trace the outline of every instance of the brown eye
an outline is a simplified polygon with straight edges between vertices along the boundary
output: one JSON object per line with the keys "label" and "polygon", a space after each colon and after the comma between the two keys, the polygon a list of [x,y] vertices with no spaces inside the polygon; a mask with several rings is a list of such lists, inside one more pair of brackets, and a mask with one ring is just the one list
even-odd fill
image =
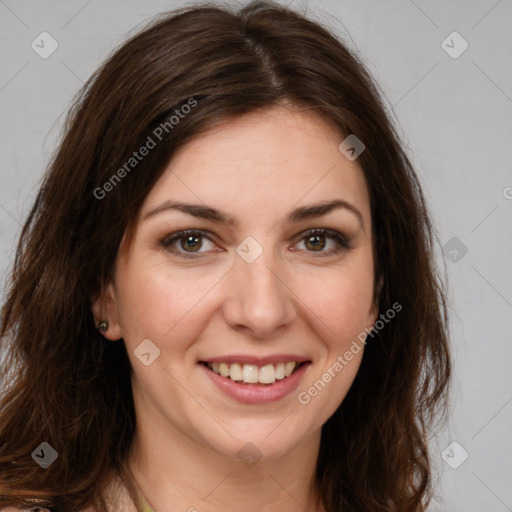
{"label": "brown eye", "polygon": [[194,235],[188,235],[190,236],[180,238],[181,242],[180,244],[182,249],[186,251],[195,252],[201,248],[202,244],[202,240],[200,236]]}
{"label": "brown eye", "polygon": [[324,248],[326,244],[325,237],[324,235],[312,235],[314,236],[310,236],[305,239],[305,243],[307,248],[312,250],[313,251],[320,251]]}
{"label": "brown eye", "polygon": [[[215,248],[214,243],[210,240],[205,232],[192,230],[183,231],[172,234],[160,241],[161,245],[173,254],[184,257],[196,257],[195,254],[199,255]],[[208,242],[212,247],[208,250]],[[203,250],[206,243],[206,250]]]}
{"label": "brown eye", "polygon": [[332,230],[324,229],[314,229],[301,234],[302,238],[299,243],[304,243],[306,252],[315,252],[322,256],[325,255],[336,254],[342,249],[350,249],[351,247],[348,238],[341,233]]}

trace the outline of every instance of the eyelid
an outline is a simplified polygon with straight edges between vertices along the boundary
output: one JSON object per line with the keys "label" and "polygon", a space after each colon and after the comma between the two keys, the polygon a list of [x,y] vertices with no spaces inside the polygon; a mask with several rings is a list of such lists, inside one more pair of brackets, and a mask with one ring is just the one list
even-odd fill
{"label": "eyelid", "polygon": [[[324,236],[329,239],[334,240],[337,245],[336,249],[328,251],[303,251],[307,253],[312,253],[312,257],[319,257],[333,255],[344,249],[347,250],[352,248],[350,237],[338,231],[327,228],[311,228],[300,233],[293,238],[295,245],[309,237],[317,235]],[[204,238],[212,243],[217,244],[212,238],[216,238],[214,234],[208,230],[198,229],[186,229],[169,234],[160,240],[160,244],[167,250],[176,255],[186,258],[198,258],[200,254],[211,252],[212,251],[205,251],[189,252],[178,250],[173,250],[172,246],[174,242],[188,236],[196,236]]]}
{"label": "eyelid", "polygon": [[333,239],[338,246],[336,249],[328,251],[306,251],[304,252],[315,254],[315,253],[319,256],[326,256],[336,254],[343,249],[348,250],[352,248],[351,242],[351,238],[339,231],[327,228],[312,228],[299,233],[294,239],[296,240],[295,244],[300,242],[309,237],[317,235],[323,236],[328,239]]}
{"label": "eyelid", "polygon": [[209,251],[188,252],[184,251],[177,250],[173,248],[173,243],[178,240],[179,240],[188,236],[194,236],[201,237],[215,244],[215,242],[211,239],[216,237],[210,232],[206,230],[198,229],[187,229],[172,233],[166,236],[160,240],[160,244],[167,250],[173,254],[181,256],[185,258],[198,258],[196,255],[204,253]]}

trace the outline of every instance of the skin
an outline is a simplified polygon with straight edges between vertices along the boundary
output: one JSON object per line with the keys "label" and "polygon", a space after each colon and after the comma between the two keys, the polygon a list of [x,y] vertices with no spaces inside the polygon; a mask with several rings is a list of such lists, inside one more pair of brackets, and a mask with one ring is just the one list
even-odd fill
{"label": "skin", "polygon": [[[357,161],[351,162],[337,149],[344,137],[314,113],[302,113],[291,108],[277,107],[228,121],[208,131],[180,149],[143,203],[131,244],[121,243],[113,280],[94,306],[96,320],[108,319],[107,339],[124,339],[131,362],[137,431],[128,462],[139,486],[155,510],[210,511],[322,511],[313,506],[314,470],[319,448],[321,427],[342,402],[360,366],[362,350],[305,406],[298,401],[298,393],[308,389],[346,352],[361,332],[372,327],[379,313],[372,301],[374,272],[369,196],[363,173]],[[312,362],[297,390],[277,402],[253,405],[241,404],[216,389],[197,361],[232,354],[268,355],[285,353],[303,355]],[[168,209],[145,218],[148,213],[169,200],[205,205],[224,211],[238,220],[233,227]],[[361,220],[350,209],[340,208],[318,217],[294,223],[286,221],[287,214],[295,208],[336,199],[346,201],[360,212]],[[175,254],[160,241],[183,229],[205,230],[210,234],[194,245],[200,252],[186,251],[185,241],[174,241]],[[342,233],[349,239],[350,248],[338,247],[334,239],[320,236],[320,250],[316,250],[305,231],[322,227]],[[149,339],[160,349],[160,356],[149,366],[142,365],[133,352],[144,339]],[[247,263],[235,250],[250,235],[264,250],[253,263]],[[263,456],[252,468],[242,464],[236,453],[250,441]]]}

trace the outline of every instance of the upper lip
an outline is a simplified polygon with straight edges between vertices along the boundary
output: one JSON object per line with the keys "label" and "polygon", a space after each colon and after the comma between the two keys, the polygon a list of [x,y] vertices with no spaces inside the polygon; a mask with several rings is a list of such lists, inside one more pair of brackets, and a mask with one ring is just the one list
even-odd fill
{"label": "upper lip", "polygon": [[258,357],[250,355],[228,355],[202,359],[198,362],[207,363],[231,363],[250,364],[258,366],[264,366],[268,364],[274,364],[284,362],[294,362],[301,363],[311,361],[307,357],[291,354],[276,354],[263,357]]}

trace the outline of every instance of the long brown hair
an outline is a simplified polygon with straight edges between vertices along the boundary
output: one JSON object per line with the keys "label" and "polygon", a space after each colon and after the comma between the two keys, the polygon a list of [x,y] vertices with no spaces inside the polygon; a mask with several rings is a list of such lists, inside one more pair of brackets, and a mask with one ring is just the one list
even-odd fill
{"label": "long brown hair", "polygon": [[[445,293],[433,261],[435,236],[417,177],[381,101],[378,89],[357,57],[330,31],[283,6],[255,1],[238,11],[209,5],[181,9],[162,16],[121,46],[86,83],[74,102],[66,122],[63,137],[20,236],[14,267],[2,312],[3,388],[0,405],[0,506],[29,504],[28,498],[47,498],[55,511],[76,511],[89,506],[105,512],[104,485],[114,476],[122,478],[130,489],[123,467],[136,428],[130,378],[131,370],[124,343],[105,342],[94,323],[90,305],[110,280],[121,238],[131,230],[144,200],[177,149],[207,129],[230,118],[283,103],[314,111],[339,128],[340,140],[353,133],[367,146],[357,160],[364,172],[370,195],[375,259],[375,296],[381,315],[398,302],[403,310],[368,342],[357,377],[343,403],[323,427],[316,474],[319,495],[328,512],[422,511],[432,494],[431,471],[427,442],[433,422],[444,409],[450,372]],[[55,448],[59,459],[43,471],[30,455],[43,441]],[[126,163],[151,136],[157,146],[127,171]],[[193,105],[176,123],[169,118]]]}

